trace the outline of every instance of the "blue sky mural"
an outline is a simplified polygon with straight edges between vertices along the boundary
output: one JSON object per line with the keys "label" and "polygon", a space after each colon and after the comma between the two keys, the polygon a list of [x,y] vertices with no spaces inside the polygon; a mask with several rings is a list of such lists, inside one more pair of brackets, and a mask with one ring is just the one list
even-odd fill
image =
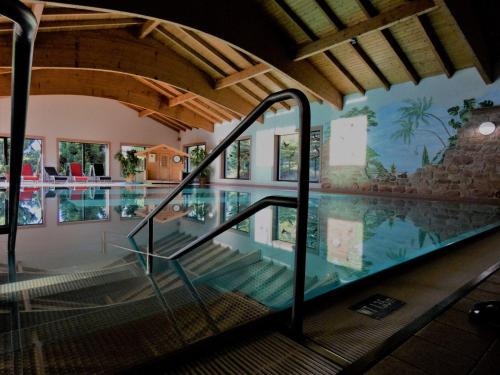
{"label": "blue sky mural", "polygon": [[[388,92],[382,89],[369,91],[365,97],[354,95],[346,98],[346,104],[344,110],[340,112],[332,110],[328,115],[322,106],[313,106],[313,123],[316,118],[326,116],[335,119],[344,116],[355,107],[359,109],[367,106],[375,112],[378,125],[370,128],[368,136],[368,146],[378,154],[378,158],[388,170],[394,162],[399,173],[404,172],[412,173],[418,168],[422,166],[422,156],[425,148],[431,162],[438,162],[444,147],[443,142],[448,146],[448,138],[457,132],[448,123],[452,116],[448,114],[448,108],[455,106],[462,106],[464,100],[472,98],[476,99],[476,106],[485,100],[492,101],[496,105],[500,105],[500,85],[498,81],[490,85],[485,85],[474,69],[467,69],[456,73],[452,79],[448,79],[444,75],[424,79],[418,86],[408,83],[393,86]],[[408,126],[408,117],[403,116],[402,109],[411,105],[424,107],[426,116],[408,139],[401,135],[397,137],[398,131],[402,132],[404,126]],[[328,138],[330,121],[324,123],[325,139]]]}

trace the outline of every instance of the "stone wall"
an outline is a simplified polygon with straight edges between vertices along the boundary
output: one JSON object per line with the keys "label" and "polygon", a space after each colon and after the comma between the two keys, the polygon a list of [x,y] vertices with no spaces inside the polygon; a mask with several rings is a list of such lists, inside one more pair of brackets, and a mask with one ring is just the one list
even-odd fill
{"label": "stone wall", "polygon": [[[428,165],[411,174],[390,174],[377,178],[367,179],[360,169],[348,179],[343,176],[337,180],[343,171],[331,171],[332,178],[321,186],[326,190],[344,190],[379,193],[393,193],[416,196],[457,199],[491,199],[500,200],[500,106],[474,110],[468,123],[458,132],[456,146],[445,151],[442,162],[436,165]],[[498,126],[492,135],[481,135],[478,130],[479,125],[486,121],[491,121]],[[337,186],[334,181],[349,181],[350,186]]]}

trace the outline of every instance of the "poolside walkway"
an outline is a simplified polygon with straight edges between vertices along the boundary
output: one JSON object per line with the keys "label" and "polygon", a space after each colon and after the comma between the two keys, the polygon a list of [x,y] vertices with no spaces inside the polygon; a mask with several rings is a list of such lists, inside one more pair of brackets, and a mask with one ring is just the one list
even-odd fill
{"label": "poolside walkway", "polygon": [[416,333],[402,345],[369,370],[367,374],[373,375],[386,374],[452,374],[456,375],[467,374],[479,375],[500,373],[500,333],[491,328],[475,326],[469,322],[467,312],[474,303],[479,301],[500,299],[500,270],[490,276],[473,290],[426,326]]}

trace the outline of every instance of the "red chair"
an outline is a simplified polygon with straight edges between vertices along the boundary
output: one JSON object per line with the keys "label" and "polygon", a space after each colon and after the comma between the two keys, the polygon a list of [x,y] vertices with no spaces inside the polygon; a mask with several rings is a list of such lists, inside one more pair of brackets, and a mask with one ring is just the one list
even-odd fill
{"label": "red chair", "polygon": [[25,181],[37,181],[39,180],[38,176],[33,173],[33,170],[31,164],[25,163],[24,163],[22,167],[22,180]]}
{"label": "red chair", "polygon": [[70,163],[70,175],[74,182],[88,182],[90,178],[89,177],[84,175],[83,173],[81,164],[74,162],[76,163]]}

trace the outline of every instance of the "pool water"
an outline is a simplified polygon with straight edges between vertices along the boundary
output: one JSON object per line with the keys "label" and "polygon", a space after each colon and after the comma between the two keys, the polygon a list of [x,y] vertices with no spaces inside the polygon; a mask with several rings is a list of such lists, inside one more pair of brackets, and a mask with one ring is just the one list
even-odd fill
{"label": "pool water", "polygon": [[[351,195],[326,194],[312,192],[310,196],[307,235],[307,299],[444,247],[449,244],[469,237],[500,225],[500,207],[495,205]],[[130,255],[130,251],[139,250],[147,243],[145,229],[137,237],[138,249],[126,242],[126,234],[169,193],[169,188],[135,187],[48,189],[24,187],[20,196],[19,229],[16,262],[34,273],[55,272],[64,273],[97,269],[113,264]],[[245,263],[257,252],[263,266],[251,277],[253,288],[257,288],[259,279],[267,285],[279,277],[285,278],[292,274],[295,236],[295,208],[267,208],[214,239],[218,247],[214,255],[206,256],[206,262],[215,262],[217,252],[230,255],[232,268],[241,259],[246,259],[234,274],[219,275],[213,279],[213,285],[222,287],[242,273],[242,269],[256,267],[254,263]],[[156,241],[175,236],[193,239],[207,232],[252,203],[268,195],[294,196],[297,192],[288,190],[236,187],[188,188],[157,216],[154,229]],[[252,297],[267,305],[277,307],[290,301],[286,299],[269,300],[270,291],[264,296],[252,291]],[[5,192],[0,192],[0,222],[5,222]],[[162,256],[169,253],[167,248],[167,253],[158,253],[157,272],[161,272]],[[195,268],[200,270],[205,259]],[[225,264],[217,264],[218,269]]]}

